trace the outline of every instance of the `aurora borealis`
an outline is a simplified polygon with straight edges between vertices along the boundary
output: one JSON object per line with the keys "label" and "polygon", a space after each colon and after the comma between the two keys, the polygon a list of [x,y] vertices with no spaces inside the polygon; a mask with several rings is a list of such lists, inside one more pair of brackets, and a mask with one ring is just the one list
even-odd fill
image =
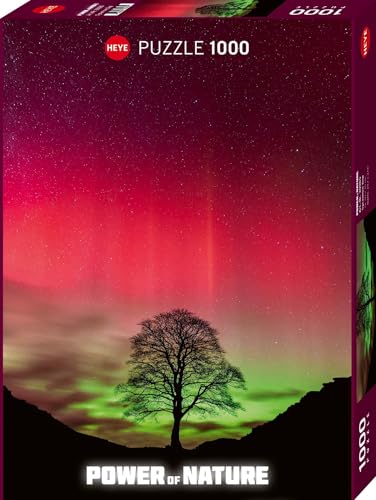
{"label": "aurora borealis", "polygon": [[[350,35],[344,23],[252,22],[241,24],[235,20],[128,20],[120,22],[83,21],[53,25],[53,21],[6,24],[6,54],[4,136],[4,266],[5,382],[15,395],[35,404],[77,430],[131,446],[166,445],[171,421],[163,419],[139,424],[121,419],[122,410],[114,395],[114,386],[126,380],[129,337],[138,332],[139,322],[157,313],[182,307],[210,321],[219,332],[228,360],[244,372],[248,391],[236,395],[246,409],[235,417],[218,414],[207,421],[193,417],[183,424],[182,441],[185,446],[220,437],[240,437],[260,423],[273,418],[308,391],[335,377],[350,375],[350,180],[344,173],[350,170]],[[134,53],[120,63],[105,58],[102,43],[116,32],[125,35],[132,43],[152,32],[154,38],[251,40],[250,57],[139,57]],[[335,40],[337,51],[325,50]]]}

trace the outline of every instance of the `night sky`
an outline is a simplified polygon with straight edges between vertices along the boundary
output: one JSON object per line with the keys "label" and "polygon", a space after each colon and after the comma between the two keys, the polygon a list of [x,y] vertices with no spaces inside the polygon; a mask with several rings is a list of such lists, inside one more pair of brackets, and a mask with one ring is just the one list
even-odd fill
{"label": "night sky", "polygon": [[[183,426],[183,444],[188,446],[219,437],[240,437],[260,423],[273,418],[308,391],[335,377],[350,375],[350,176],[350,35],[345,23],[275,22],[240,20],[159,20],[10,23],[6,24],[4,226],[5,322],[5,381],[14,394],[40,406],[77,430],[133,446],[167,444],[170,420],[137,424],[123,420],[113,387],[126,380],[130,336],[138,332],[138,322],[160,312],[182,306],[210,321],[218,331],[229,361],[243,369],[248,390],[236,395],[247,409],[236,417],[221,415],[203,421],[193,416]],[[252,53],[247,57],[139,57],[136,52],[137,39],[250,39]],[[126,35],[135,49],[122,63],[109,60],[102,49],[106,39],[115,34]]]}

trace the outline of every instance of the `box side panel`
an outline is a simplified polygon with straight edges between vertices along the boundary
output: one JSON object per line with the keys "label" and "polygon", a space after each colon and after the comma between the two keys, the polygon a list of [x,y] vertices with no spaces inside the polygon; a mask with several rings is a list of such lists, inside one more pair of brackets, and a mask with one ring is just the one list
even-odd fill
{"label": "box side panel", "polygon": [[62,0],[58,2],[44,3],[37,0],[31,0],[27,5],[11,14],[10,18],[29,19],[41,17],[45,19],[51,18],[56,20],[65,18],[88,17],[95,19],[108,19],[120,17],[188,17],[208,18],[215,17],[224,18],[245,16],[250,17],[270,17],[277,19],[297,18],[323,20],[327,19],[352,18],[371,4],[373,0],[349,0],[328,5],[328,1],[320,0],[315,2],[302,4],[296,0],[157,0],[134,0],[130,1],[114,0],[101,0],[97,1],[85,0]]}
{"label": "box side panel", "polygon": [[[355,498],[372,480],[376,473],[376,338],[375,332],[376,318],[375,296],[376,292],[376,159],[374,122],[376,114],[375,84],[376,80],[376,49],[373,36],[376,32],[376,7],[369,10],[353,22],[353,194],[354,198],[353,231],[354,238],[353,259],[353,413],[353,493]],[[366,498],[376,498],[375,481],[360,498],[374,494]]]}
{"label": "box side panel", "polygon": [[191,17],[205,18],[218,17],[233,17],[246,16],[265,17],[285,3],[286,0],[169,0],[152,1],[148,0],[133,0],[128,2],[119,0],[103,0],[97,1],[83,0],[52,2],[52,5],[35,0],[31,0],[27,5],[13,13],[10,17],[21,19],[61,19],[81,17],[96,19],[111,19],[123,17]]}

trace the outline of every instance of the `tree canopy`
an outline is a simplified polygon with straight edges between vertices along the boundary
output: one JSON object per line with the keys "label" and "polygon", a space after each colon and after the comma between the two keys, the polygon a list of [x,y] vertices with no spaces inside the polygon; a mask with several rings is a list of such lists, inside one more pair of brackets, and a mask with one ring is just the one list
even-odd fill
{"label": "tree canopy", "polygon": [[226,360],[224,351],[219,344],[218,333],[208,322],[183,309],[177,309],[166,313],[161,313],[150,319],[142,321],[140,333],[131,338],[131,352],[129,377],[127,382],[118,386],[117,391],[121,396],[121,401],[124,407],[124,416],[140,421],[148,417],[166,413],[171,414],[174,420],[171,436],[171,447],[181,448],[179,433],[181,420],[191,411],[203,415],[224,412],[235,414],[242,406],[232,398],[230,388],[245,388],[244,378],[239,369],[233,366]]}

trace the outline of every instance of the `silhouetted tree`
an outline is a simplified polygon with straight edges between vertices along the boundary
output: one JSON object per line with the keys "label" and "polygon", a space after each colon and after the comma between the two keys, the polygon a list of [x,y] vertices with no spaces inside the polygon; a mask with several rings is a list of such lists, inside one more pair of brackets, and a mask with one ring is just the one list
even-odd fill
{"label": "silhouetted tree", "polygon": [[357,333],[358,335],[363,334],[368,331],[371,327],[372,321],[372,309],[368,306],[371,306],[375,301],[376,297],[371,293],[373,292],[372,279],[370,273],[366,271],[362,276],[362,281],[359,289],[357,293],[357,304],[356,309]]}
{"label": "silhouetted tree", "polygon": [[230,386],[241,388],[245,387],[243,375],[240,370],[228,363],[218,340],[218,332],[206,321],[183,309],[177,309],[170,312],[160,314],[141,323],[141,331],[131,339],[132,352],[130,362],[130,371],[127,383],[118,385],[117,392],[121,394],[121,401],[125,407],[124,416],[140,420],[150,416],[156,416],[163,412],[173,415],[173,423],[171,435],[171,448],[181,449],[179,433],[182,419],[190,412],[196,412],[203,415],[225,411],[233,414],[242,407],[238,402],[234,401],[229,391]]}

